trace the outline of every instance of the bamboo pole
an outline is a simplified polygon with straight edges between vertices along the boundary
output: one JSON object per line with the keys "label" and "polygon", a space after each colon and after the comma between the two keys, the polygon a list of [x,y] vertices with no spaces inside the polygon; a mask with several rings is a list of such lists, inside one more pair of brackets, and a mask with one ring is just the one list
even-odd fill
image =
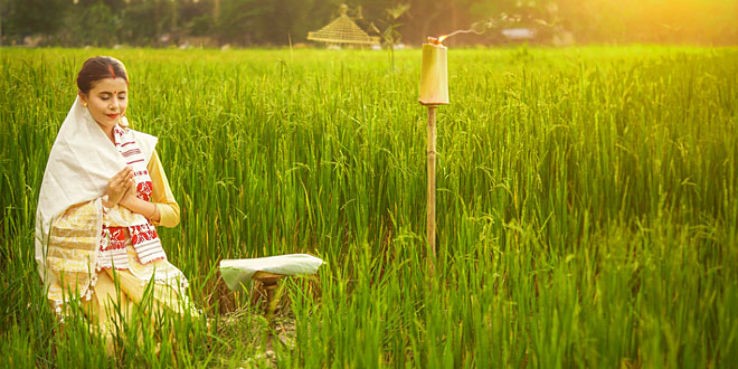
{"label": "bamboo pole", "polygon": [[428,105],[427,144],[427,240],[430,253],[428,259],[431,272],[433,273],[436,256],[436,168],[436,105]]}
{"label": "bamboo pole", "polygon": [[448,92],[447,61],[447,48],[440,43],[439,39],[429,37],[428,42],[423,44],[423,53],[419,94],[419,102],[427,107],[428,111],[427,140],[427,230],[426,236],[428,245],[427,256],[430,275],[434,274],[436,258],[436,110],[437,106],[449,104]]}

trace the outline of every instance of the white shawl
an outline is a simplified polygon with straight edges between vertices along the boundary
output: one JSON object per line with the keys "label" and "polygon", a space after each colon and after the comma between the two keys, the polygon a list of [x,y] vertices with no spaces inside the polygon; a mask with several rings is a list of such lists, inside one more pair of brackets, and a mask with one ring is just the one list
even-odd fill
{"label": "white shawl", "polygon": [[[96,200],[96,205],[99,209],[100,219],[99,224],[102,228],[102,207],[100,199],[104,194],[110,178],[126,166],[125,160],[116,148],[77,97],[62,125],[50,152],[39,194],[35,233],[35,258],[38,264],[40,275],[47,287],[52,283],[53,274],[46,271],[46,254],[50,229],[53,220],[71,206],[89,201]],[[151,157],[158,138],[144,133],[133,131],[137,142],[147,162]]]}

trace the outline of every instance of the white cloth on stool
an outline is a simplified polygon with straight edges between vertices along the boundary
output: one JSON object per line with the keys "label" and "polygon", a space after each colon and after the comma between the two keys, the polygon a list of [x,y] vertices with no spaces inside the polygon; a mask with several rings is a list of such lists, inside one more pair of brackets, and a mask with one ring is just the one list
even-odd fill
{"label": "white cloth on stool", "polygon": [[243,259],[228,259],[220,261],[220,271],[222,277],[229,289],[234,290],[241,284],[249,282],[256,272],[265,272],[282,275],[292,275],[315,274],[324,261],[314,256],[306,254],[288,254],[288,255]]}

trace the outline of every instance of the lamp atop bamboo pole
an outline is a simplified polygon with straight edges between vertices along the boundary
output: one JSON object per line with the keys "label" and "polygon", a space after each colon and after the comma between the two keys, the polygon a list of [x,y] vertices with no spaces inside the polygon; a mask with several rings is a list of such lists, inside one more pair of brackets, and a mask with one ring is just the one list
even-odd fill
{"label": "lamp atop bamboo pole", "polygon": [[446,37],[442,36],[438,38],[428,37],[427,42],[423,44],[423,52],[419,96],[419,103],[427,107],[428,113],[427,136],[427,225],[426,231],[429,254],[428,258],[430,271],[434,273],[436,254],[436,230],[435,207],[436,183],[435,179],[436,155],[436,106],[449,104],[447,65],[447,49],[441,42]]}
{"label": "lamp atop bamboo pole", "polygon": [[438,38],[428,37],[422,48],[423,54],[420,86],[419,101],[422,105],[429,106],[445,105],[449,104],[448,87],[447,58],[447,48],[442,43],[444,36]]}

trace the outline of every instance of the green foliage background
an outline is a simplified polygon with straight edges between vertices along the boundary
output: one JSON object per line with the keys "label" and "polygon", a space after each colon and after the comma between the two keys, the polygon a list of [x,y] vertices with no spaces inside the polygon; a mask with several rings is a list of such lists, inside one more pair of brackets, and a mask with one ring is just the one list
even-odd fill
{"label": "green foliage background", "polygon": [[[738,2],[730,0],[445,0],[112,0],[5,0],[0,3],[0,38],[3,45],[22,45],[27,37],[40,37],[39,44],[49,46],[105,46],[124,45],[161,47],[204,42],[191,37],[209,37],[206,46],[230,45],[235,46],[271,45],[276,46],[306,42],[307,32],[319,29],[339,15],[339,7],[343,2],[349,6],[349,13],[363,29],[379,36],[391,29],[399,31],[394,40],[413,45],[421,44],[427,36],[436,36],[491,20],[496,21],[495,26],[482,35],[468,35],[448,40],[454,45],[499,44],[507,42],[500,32],[502,28],[530,28],[537,32],[535,43],[546,44],[575,41],[580,44],[643,43],[658,43],[698,45],[736,45],[738,41]],[[405,6],[410,8],[398,19],[393,19],[390,11]]]}

